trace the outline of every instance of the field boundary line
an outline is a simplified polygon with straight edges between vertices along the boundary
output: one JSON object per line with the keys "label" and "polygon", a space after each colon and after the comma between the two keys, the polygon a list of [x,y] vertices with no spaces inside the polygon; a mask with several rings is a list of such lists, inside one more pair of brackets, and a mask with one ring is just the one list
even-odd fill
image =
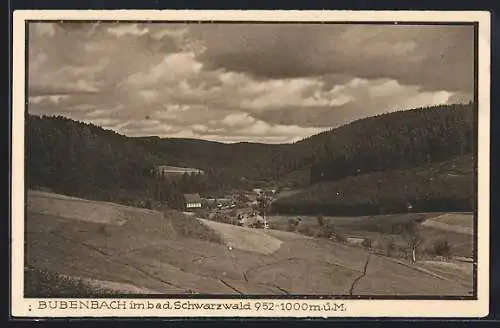
{"label": "field boundary line", "polygon": [[351,285],[349,292],[349,295],[353,295],[354,290],[355,286],[362,278],[366,276],[366,274],[370,259],[372,254],[370,253],[369,253],[365,262],[362,274],[356,278],[354,280]]}

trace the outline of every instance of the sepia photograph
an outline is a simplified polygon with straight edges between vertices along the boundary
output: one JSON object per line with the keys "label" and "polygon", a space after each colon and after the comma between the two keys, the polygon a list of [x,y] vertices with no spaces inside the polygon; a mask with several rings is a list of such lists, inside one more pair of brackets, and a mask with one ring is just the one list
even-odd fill
{"label": "sepia photograph", "polygon": [[232,315],[282,316],[353,315],[366,305],[365,316],[378,313],[398,316],[381,303],[370,312],[368,302],[387,301],[402,302],[428,301],[420,307],[450,315],[457,301],[474,313],[487,314],[489,191],[489,58],[479,51],[489,52],[489,15],[481,13],[431,15],[395,13],[391,16],[326,14],[260,15],[214,12],[210,15],[160,13],[141,16],[138,10],[119,15],[104,11],[84,14],[36,11],[20,16],[14,50],[14,77],[13,142],[18,144],[11,160],[20,180],[13,179],[13,239],[15,282],[12,287],[20,301],[32,301],[19,312],[63,315],[92,310],[138,316],[151,309],[157,315],[199,315],[201,309],[219,316]]}

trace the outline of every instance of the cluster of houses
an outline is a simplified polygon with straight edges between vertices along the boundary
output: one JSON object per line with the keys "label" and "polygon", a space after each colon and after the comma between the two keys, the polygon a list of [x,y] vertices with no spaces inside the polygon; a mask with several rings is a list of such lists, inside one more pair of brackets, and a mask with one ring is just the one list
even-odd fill
{"label": "cluster of houses", "polygon": [[202,197],[197,193],[184,195],[185,201],[185,209],[199,209],[203,208],[212,209],[233,209],[241,205],[253,206],[258,204],[257,197],[274,197],[277,193],[277,189],[254,189],[253,192],[249,192],[243,193],[239,192],[219,198],[206,198]]}
{"label": "cluster of houses", "polygon": [[205,198],[198,194],[184,194],[186,210],[195,212],[198,210],[210,210],[209,218],[215,219],[218,216],[222,215],[223,218],[229,222],[242,226],[269,228],[265,218],[257,210],[259,196],[273,198],[277,193],[277,189],[256,189],[252,191],[246,192],[239,191],[220,198]]}
{"label": "cluster of houses", "polygon": [[203,198],[197,193],[194,194],[184,194],[185,204],[185,208],[189,210],[191,209],[212,208],[226,209],[235,208],[237,203],[235,199],[229,198]]}

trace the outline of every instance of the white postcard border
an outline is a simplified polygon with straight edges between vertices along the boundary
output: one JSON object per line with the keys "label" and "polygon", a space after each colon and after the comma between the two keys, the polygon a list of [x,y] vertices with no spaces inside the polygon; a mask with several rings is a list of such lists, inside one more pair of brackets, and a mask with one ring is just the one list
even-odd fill
{"label": "white postcard border", "polygon": [[[490,13],[477,11],[292,11],[266,11],[158,10],[20,10],[13,13],[13,36],[12,150],[11,229],[12,265],[11,294],[11,316],[16,317],[213,317],[484,317],[489,311],[489,231],[490,107]],[[41,309],[39,303],[50,299],[27,299],[23,297],[24,265],[24,206],[25,202],[24,163],[25,67],[25,22],[29,20],[101,20],[226,21],[257,21],[288,22],[292,21],[383,22],[479,22],[478,45],[478,109],[478,189],[477,294],[477,300],[360,300],[346,299],[342,300],[264,299],[136,299],[113,299],[122,302],[153,302],[160,305],[160,309],[74,309],[70,299],[65,299],[67,308]],[[327,302],[338,310],[332,311],[293,310],[297,304],[323,304]],[[170,310],[161,308],[167,302],[171,304],[201,304],[201,309],[193,310],[186,309]],[[249,302],[251,309],[217,309],[217,305],[202,309],[208,304],[241,304]],[[266,302],[275,304],[274,311],[264,310],[261,306]],[[292,303],[291,311],[286,304],[281,310],[279,303]],[[262,304],[257,311],[256,303]]]}

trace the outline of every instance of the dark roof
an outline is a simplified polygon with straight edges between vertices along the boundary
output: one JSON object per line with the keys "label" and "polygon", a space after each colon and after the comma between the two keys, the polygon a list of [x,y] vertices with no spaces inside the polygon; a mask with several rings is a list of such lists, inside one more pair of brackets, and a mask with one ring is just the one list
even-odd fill
{"label": "dark roof", "polygon": [[199,194],[186,194],[184,195],[186,202],[201,202],[201,198]]}

